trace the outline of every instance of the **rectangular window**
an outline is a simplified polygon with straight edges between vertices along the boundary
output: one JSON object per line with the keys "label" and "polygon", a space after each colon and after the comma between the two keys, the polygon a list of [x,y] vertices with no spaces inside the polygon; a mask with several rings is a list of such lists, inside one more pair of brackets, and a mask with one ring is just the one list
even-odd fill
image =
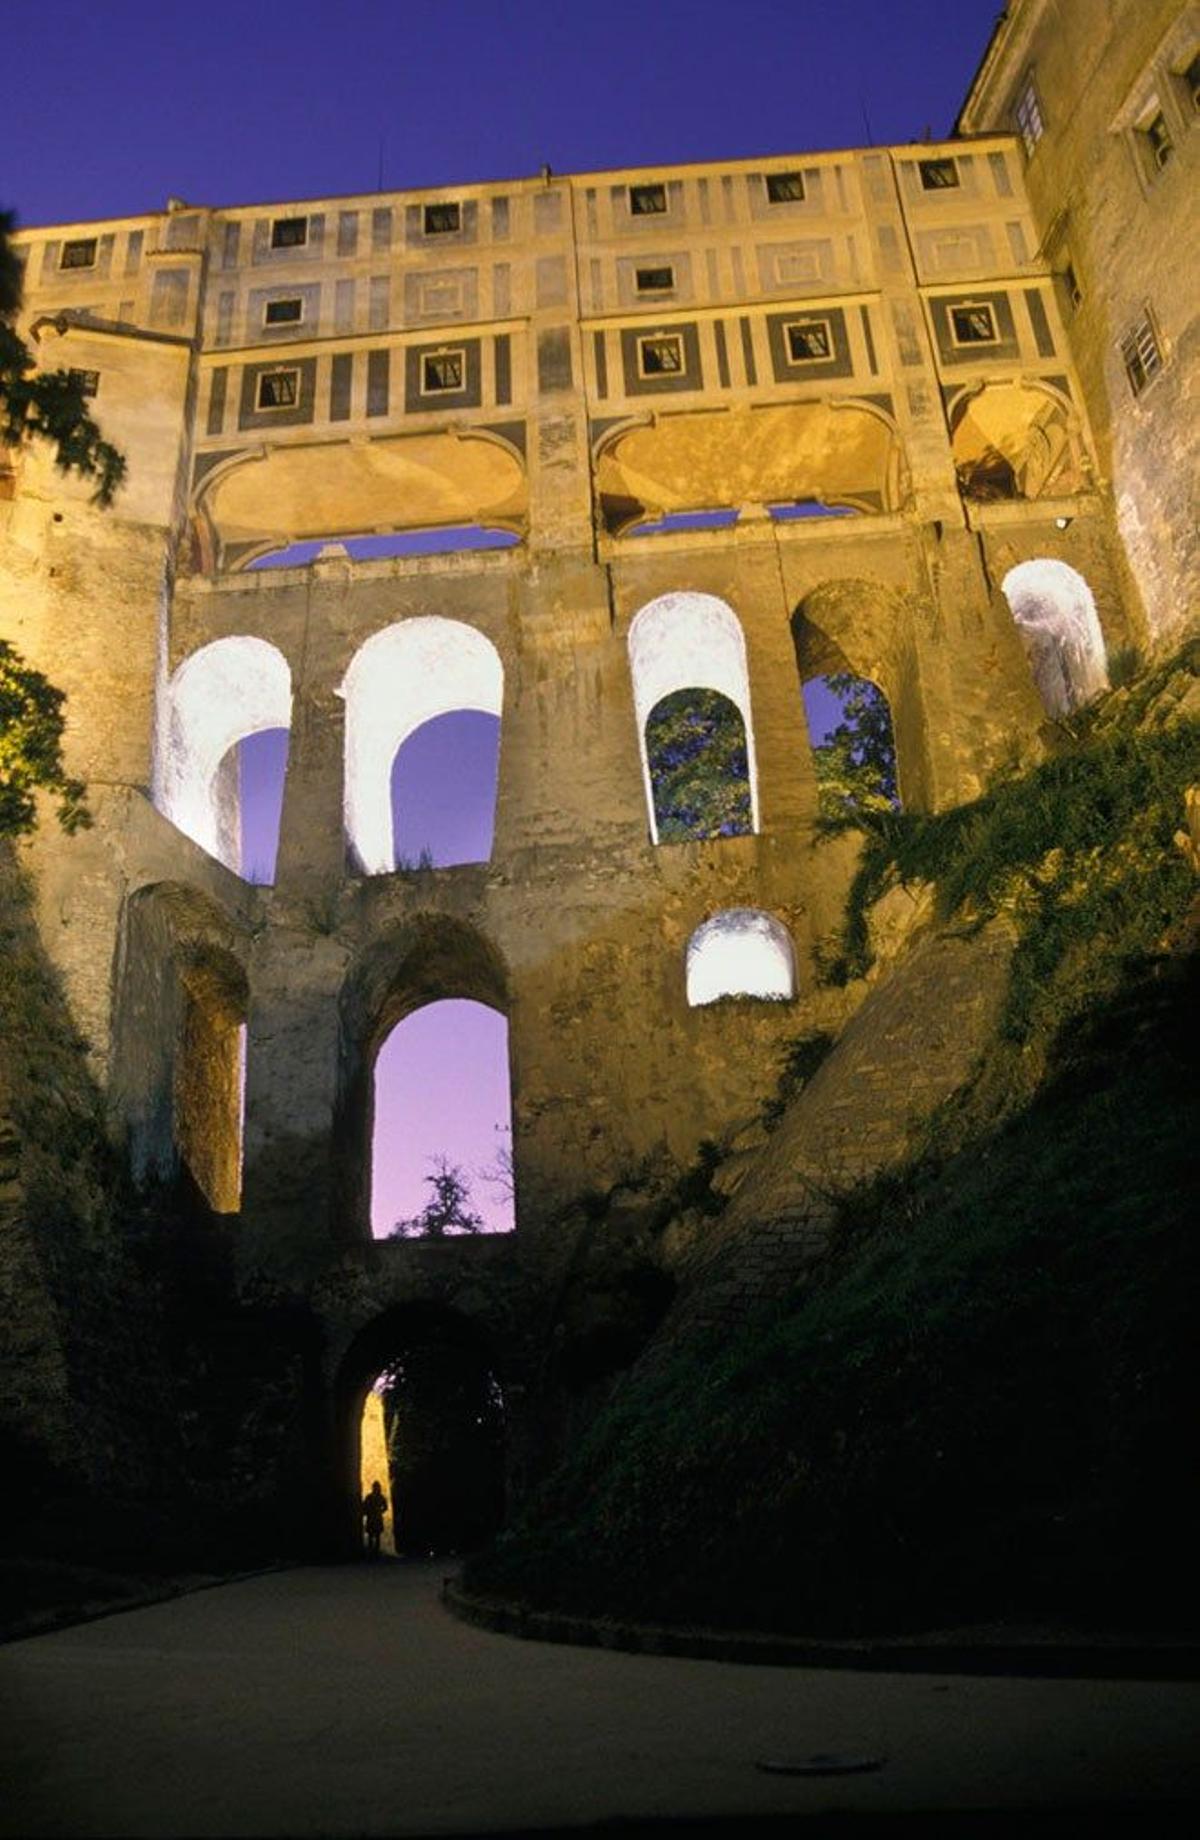
{"label": "rectangular window", "polygon": [[1065,264],[1062,274],[1062,286],[1072,310],[1076,309],[1082,304],[1083,294],[1073,264],[1069,261]]}
{"label": "rectangular window", "polygon": [[441,351],[424,355],[422,360],[421,385],[422,394],[428,395],[461,391],[464,387],[465,365],[465,354],[462,349]]}
{"label": "rectangular window", "polygon": [[658,334],[637,339],[639,376],[645,378],[684,374],[685,368],[683,341],[681,336]]}
{"label": "rectangular window", "polygon": [[655,267],[639,268],[635,270],[637,292],[641,294],[671,292],[675,287],[673,266],[665,265]]}
{"label": "rectangular window", "polygon": [[1132,394],[1136,397],[1142,393],[1163,366],[1162,354],[1152,320],[1148,312],[1125,333],[1120,342],[1121,357]]}
{"label": "rectangular window", "polygon": [[630,185],[628,194],[630,214],[636,216],[662,214],[667,212],[667,198],[665,185],[660,183]]}
{"label": "rectangular window", "polygon": [[990,304],[985,303],[967,304],[953,306],[948,310],[952,337],[956,345],[978,345],[998,342],[998,334],[993,310]]}
{"label": "rectangular window", "polygon": [[828,359],[832,354],[832,341],[830,323],[825,320],[809,320],[788,324],[785,329],[788,357],[793,364]]}
{"label": "rectangular window", "polygon": [[259,376],[257,388],[257,410],[268,410],[295,407],[298,401],[299,372],[295,369],[265,372]]}
{"label": "rectangular window", "polygon": [[461,208],[459,202],[438,202],[425,205],[423,215],[423,224],[424,234],[428,236],[456,233],[461,229]]}
{"label": "rectangular window", "polygon": [[805,196],[803,176],[799,171],[787,171],[768,174],[765,181],[767,198],[770,203],[791,202],[803,201]]}
{"label": "rectangular window", "polygon": [[61,269],[75,269],[90,268],[95,265],[97,252],[97,238],[67,240],[62,247],[59,265]]}
{"label": "rectangular window", "polygon": [[68,375],[70,383],[77,389],[84,398],[94,398],[98,392],[99,382],[99,372],[94,370],[70,369]]}
{"label": "rectangular window", "polygon": [[1147,161],[1152,172],[1162,171],[1174,153],[1174,144],[1163,112],[1158,108],[1139,131],[1139,137],[1143,144]]}
{"label": "rectangular window", "polygon": [[934,158],[917,162],[922,188],[928,191],[958,188],[960,183],[956,159],[951,158]]}
{"label": "rectangular window", "polygon": [[264,310],[264,326],[295,325],[303,320],[303,301],[299,296],[266,302]]}
{"label": "rectangular window", "polygon": [[281,248],[304,247],[308,240],[308,220],[306,216],[273,219],[271,229],[271,248]]}
{"label": "rectangular window", "polygon": [[1027,157],[1032,154],[1034,148],[1045,132],[1044,122],[1038,93],[1032,75],[1028,75],[1017,95],[1012,109],[1013,119],[1022,139]]}

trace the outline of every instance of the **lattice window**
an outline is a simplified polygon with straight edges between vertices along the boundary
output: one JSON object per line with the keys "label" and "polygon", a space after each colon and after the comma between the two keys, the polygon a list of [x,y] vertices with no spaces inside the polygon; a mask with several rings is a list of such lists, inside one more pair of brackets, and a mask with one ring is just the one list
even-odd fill
{"label": "lattice window", "polygon": [[1120,342],[1121,357],[1132,394],[1136,397],[1142,394],[1154,377],[1163,368],[1163,357],[1154,325],[1148,310],[1124,335]]}
{"label": "lattice window", "polygon": [[308,240],[308,220],[306,216],[273,219],[271,231],[271,248],[281,248],[304,247]]}
{"label": "lattice window", "polygon": [[769,203],[799,202],[804,200],[805,192],[803,176],[799,171],[785,171],[766,175],[766,193]]}

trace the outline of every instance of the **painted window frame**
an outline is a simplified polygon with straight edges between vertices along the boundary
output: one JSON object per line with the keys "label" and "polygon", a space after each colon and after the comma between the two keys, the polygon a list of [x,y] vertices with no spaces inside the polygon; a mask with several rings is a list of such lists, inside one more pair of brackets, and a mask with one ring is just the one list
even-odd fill
{"label": "painted window frame", "polygon": [[[68,239],[63,243],[60,251],[58,267],[62,271],[87,270],[96,267],[98,256],[98,237]],[[75,252],[87,251],[86,257],[81,257]]]}
{"label": "painted window frame", "polygon": [[[929,193],[960,190],[962,184],[958,161],[954,156],[934,156],[917,161],[918,174],[922,190]],[[949,174],[949,178],[930,179],[933,173]]]}
{"label": "painted window frame", "polygon": [[627,199],[629,214],[633,217],[660,216],[668,214],[669,204],[667,187],[665,181],[631,183],[627,188]]}
{"label": "painted window frame", "polygon": [[[272,250],[298,248],[307,248],[309,241],[309,217],[305,215],[280,217],[271,220],[270,246]],[[297,226],[302,227],[302,234],[294,234]]]}
{"label": "painted window frame", "polygon": [[[817,363],[826,363],[837,356],[832,321],[826,317],[816,316],[807,317],[786,322],[782,329],[785,355],[789,365],[800,366]],[[825,347],[824,351],[797,353],[793,345],[793,334],[798,334],[811,329],[817,329],[824,340]]]}
{"label": "painted window frame", "polygon": [[764,187],[767,203],[771,205],[806,202],[806,188],[803,173],[797,169],[784,169],[764,175]]}
{"label": "painted window frame", "polygon": [[[464,281],[461,274],[445,276],[427,275],[419,277],[420,301],[420,310],[422,317],[435,318],[439,316],[450,318],[460,317],[464,311]],[[430,304],[430,293],[437,290],[443,290],[454,298],[440,304]]]}
{"label": "painted window frame", "polygon": [[[674,263],[665,263],[635,268],[635,290],[639,296],[655,295],[659,296],[675,292],[676,284]],[[649,281],[646,277],[666,275],[666,281]]]}
{"label": "painted window frame", "polygon": [[[995,307],[990,301],[968,301],[947,302],[947,323],[952,343],[956,349],[984,349],[1002,343]],[[988,337],[961,337],[957,318],[958,314],[985,313],[991,329]]]}
{"label": "painted window frame", "polygon": [[[462,203],[457,200],[442,199],[425,203],[422,207],[422,234],[426,237],[438,237],[461,234],[463,223]],[[438,213],[453,214],[453,220],[442,223],[432,221]]]}
{"label": "painted window frame", "polygon": [[[638,376],[640,380],[656,380],[666,377],[684,377],[688,376],[686,343],[682,332],[658,331],[637,336],[637,354]],[[678,350],[679,364],[675,367],[647,367],[645,360],[647,347],[670,344]]]}
{"label": "painted window frame", "polygon": [[[255,400],[255,413],[269,413],[294,410],[300,405],[301,373],[298,366],[273,367],[260,373],[256,379]],[[264,400],[264,393],[268,385],[276,380],[288,377],[293,379],[291,400],[270,402]]]}
{"label": "painted window frame", "polygon": [[[466,347],[440,347],[434,350],[421,353],[419,385],[421,397],[437,397],[460,394],[468,387]],[[448,359],[458,361],[458,381],[454,383],[429,383],[429,366]]]}
{"label": "painted window frame", "polygon": [[[302,325],[306,317],[304,296],[289,295],[264,302],[262,324],[264,329],[278,327],[288,327]],[[294,305],[297,309],[296,313],[280,317],[274,310]]]}

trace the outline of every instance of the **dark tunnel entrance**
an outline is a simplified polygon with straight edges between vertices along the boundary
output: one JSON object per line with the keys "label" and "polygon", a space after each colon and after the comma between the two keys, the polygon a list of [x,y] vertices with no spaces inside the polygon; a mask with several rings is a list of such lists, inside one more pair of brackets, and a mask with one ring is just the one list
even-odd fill
{"label": "dark tunnel entrance", "polygon": [[377,1480],[390,1503],[379,1548],[402,1557],[464,1554],[485,1545],[502,1524],[505,1502],[506,1418],[502,1380],[487,1341],[470,1323],[450,1310],[410,1305],[393,1311],[360,1335],[344,1363],[340,1407],[346,1551],[365,1551],[362,1503]]}

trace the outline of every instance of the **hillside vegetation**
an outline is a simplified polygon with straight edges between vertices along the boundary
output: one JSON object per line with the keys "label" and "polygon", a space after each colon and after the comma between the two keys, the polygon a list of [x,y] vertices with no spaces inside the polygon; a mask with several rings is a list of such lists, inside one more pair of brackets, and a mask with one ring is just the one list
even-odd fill
{"label": "hillside vegetation", "polygon": [[1190,1017],[1196,1014],[1195,840],[1185,830],[1185,792],[1200,776],[1195,653],[1146,675],[1055,734],[1053,754],[1033,771],[1004,777],[973,805],[935,816],[875,814],[829,976],[854,977],[866,964],[871,903],[898,880],[930,884],[940,925],[972,928],[1005,911],[1018,935],[1001,1029],[968,1088],[934,1118],[908,1164],[840,1198],[837,1225],[817,1278],[779,1298],[731,1337],[706,1331],[672,1340],[669,1318],[654,1360],[632,1370],[518,1523],[467,1570],[468,1587],[542,1606],[660,1621],[812,1632],[888,1631],[992,1619],[1048,1618],[1106,1628],[1178,1625],[1188,1604],[1196,1527],[1194,1325],[1198,1272]]}

